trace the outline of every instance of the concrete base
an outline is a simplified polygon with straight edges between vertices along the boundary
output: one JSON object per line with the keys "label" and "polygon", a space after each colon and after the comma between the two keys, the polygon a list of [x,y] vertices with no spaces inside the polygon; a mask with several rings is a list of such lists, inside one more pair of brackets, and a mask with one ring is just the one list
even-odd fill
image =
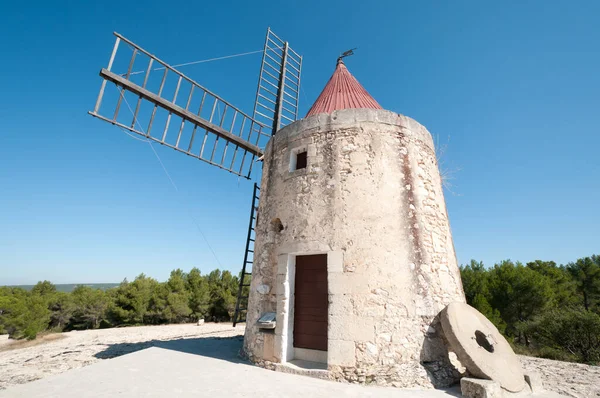
{"label": "concrete base", "polygon": [[281,364],[279,363],[275,364],[275,371],[292,374],[312,377],[325,380],[329,379],[329,373],[327,369],[327,365],[323,363],[318,362],[314,362],[302,360],[293,360],[289,362]]}

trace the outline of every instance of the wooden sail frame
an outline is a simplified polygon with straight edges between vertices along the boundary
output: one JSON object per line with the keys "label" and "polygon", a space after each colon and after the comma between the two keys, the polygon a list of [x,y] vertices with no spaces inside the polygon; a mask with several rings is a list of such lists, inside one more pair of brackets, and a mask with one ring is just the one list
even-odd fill
{"label": "wooden sail frame", "polygon": [[[272,136],[270,129],[220,97],[123,36],[115,32],[116,40],[107,68],[101,68],[100,75],[103,80],[94,110],[89,112],[90,115],[156,142],[245,178],[250,178],[253,164],[263,153],[259,142]],[[126,73],[122,74],[115,73],[112,69],[121,43],[125,43],[133,50]],[[120,96],[112,103],[115,112],[107,111],[102,107],[108,81],[119,87]],[[136,60],[141,54],[149,59],[142,84],[134,82],[131,78],[137,73],[132,71]],[[174,74],[178,81],[173,98],[166,98],[163,92],[169,73]],[[140,122],[140,108],[148,103],[152,105],[152,111],[147,113],[150,119],[145,129]],[[164,129],[156,135],[156,115],[159,110],[165,111],[167,115]],[[119,116],[124,100],[130,109],[132,114],[131,124],[123,122]],[[152,89],[148,83],[149,76],[156,70],[163,70],[159,86]],[[176,135],[170,131],[169,127],[174,115],[181,121]],[[196,112],[189,109],[194,97],[201,98],[200,107]],[[135,112],[125,97],[128,92],[136,99]],[[190,88],[187,97],[180,97],[181,89],[184,83]],[[192,127],[191,133],[184,137],[182,133],[188,124]],[[178,99],[187,98],[184,105],[177,103]],[[167,138],[172,138],[175,142],[169,142]]]}

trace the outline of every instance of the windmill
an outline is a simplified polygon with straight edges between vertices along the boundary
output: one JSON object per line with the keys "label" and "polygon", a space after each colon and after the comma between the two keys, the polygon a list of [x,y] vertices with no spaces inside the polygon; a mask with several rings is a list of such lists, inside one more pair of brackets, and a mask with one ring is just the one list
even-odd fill
{"label": "windmill", "polygon": [[[263,154],[263,150],[270,137],[283,127],[298,119],[298,111],[302,57],[268,28],[263,48],[257,88],[252,116],[236,107],[125,37],[115,32],[116,39],[107,67],[101,69],[102,84],[94,109],[87,113],[99,119],[138,135],[151,142],[155,142],[249,180],[255,164]],[[251,273],[247,272],[246,266],[253,263],[254,235],[260,189],[255,182],[253,192],[250,219],[234,317],[234,325],[242,320],[242,313],[246,311],[248,297],[246,293]],[[106,91],[107,83],[113,83],[118,90],[111,92]],[[144,69],[138,70],[140,64]]]}
{"label": "windmill", "polygon": [[[93,116],[248,179],[255,162],[262,158],[262,194],[255,183],[245,252],[233,324],[245,316],[244,354],[254,363],[285,368],[297,360],[311,363],[314,369],[326,369],[330,379],[410,386],[450,386],[457,377],[445,346],[440,318],[449,304],[465,302],[432,136],[426,128],[415,120],[383,108],[348,70],[344,61],[354,50],[339,55],[333,74],[304,118],[296,122],[302,58],[268,29],[265,43],[253,113],[251,117],[119,35],[108,68],[99,72],[104,79]],[[112,118],[100,110],[107,81],[119,87],[111,104]],[[130,45],[134,54],[120,68],[113,64],[120,41]],[[144,72],[138,74],[133,65],[138,54],[150,58]],[[124,102],[132,116],[124,123],[118,116]],[[519,392],[524,382],[521,376],[505,388]],[[251,287],[246,278],[246,264],[252,264]],[[504,355],[494,363],[505,366]],[[176,77],[169,85],[167,73]],[[491,323],[481,330],[493,331]],[[134,107],[126,98],[136,100]]]}

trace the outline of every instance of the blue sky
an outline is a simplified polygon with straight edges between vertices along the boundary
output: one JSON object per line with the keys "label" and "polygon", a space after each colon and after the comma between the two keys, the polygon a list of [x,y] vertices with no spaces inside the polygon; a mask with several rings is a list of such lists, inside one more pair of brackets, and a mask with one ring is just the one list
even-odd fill
{"label": "blue sky", "polygon": [[[411,116],[426,126],[447,148],[443,156],[444,168],[453,172],[452,189],[446,196],[457,255],[462,264],[473,258],[490,265],[506,258],[523,261],[546,259],[564,263],[600,251],[600,156],[600,133],[596,116],[600,115],[600,28],[597,23],[600,7],[597,1],[418,2],[324,1],[251,2],[133,1],[116,3],[61,1],[4,2],[0,7],[0,95],[0,284],[33,283],[44,278],[59,283],[120,281],[143,272],[163,281],[171,269],[198,266],[204,273],[218,266],[237,272],[241,267],[252,183],[170,150],[155,146],[180,191],[175,191],[149,147],[125,135],[122,131],[85,114],[94,104],[100,83],[99,68],[106,66],[116,30],[172,64],[261,50],[267,25],[304,56],[301,113],[305,113],[332,73],[338,53],[357,46],[356,55],[346,61],[350,70],[384,108]],[[260,54],[181,68],[191,77],[248,112],[252,109]],[[212,254],[192,218],[196,219],[217,257]]]}

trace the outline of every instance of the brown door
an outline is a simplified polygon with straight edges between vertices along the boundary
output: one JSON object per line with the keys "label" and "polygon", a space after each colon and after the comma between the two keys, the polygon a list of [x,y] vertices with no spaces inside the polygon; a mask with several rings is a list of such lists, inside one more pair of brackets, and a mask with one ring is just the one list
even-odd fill
{"label": "brown door", "polygon": [[327,267],[327,254],[296,256],[294,316],[294,347],[327,351],[327,330],[328,324],[327,320],[328,310]]}

